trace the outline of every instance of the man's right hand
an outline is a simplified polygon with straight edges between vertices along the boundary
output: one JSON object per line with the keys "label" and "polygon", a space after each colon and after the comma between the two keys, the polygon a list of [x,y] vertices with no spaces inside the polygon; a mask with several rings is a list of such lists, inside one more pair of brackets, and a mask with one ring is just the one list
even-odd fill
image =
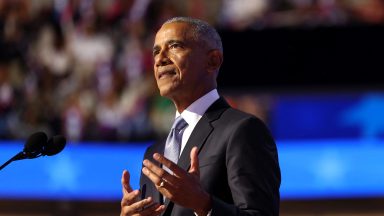
{"label": "man's right hand", "polygon": [[[133,190],[129,183],[130,179],[130,175],[128,171],[124,169],[121,180],[122,185],[123,197],[121,201],[121,212],[120,216],[156,216],[161,214],[165,210],[165,206],[157,203],[154,203],[151,197],[146,198],[142,200],[139,200],[139,194],[140,194],[139,190]],[[146,208],[146,206],[150,206]]]}

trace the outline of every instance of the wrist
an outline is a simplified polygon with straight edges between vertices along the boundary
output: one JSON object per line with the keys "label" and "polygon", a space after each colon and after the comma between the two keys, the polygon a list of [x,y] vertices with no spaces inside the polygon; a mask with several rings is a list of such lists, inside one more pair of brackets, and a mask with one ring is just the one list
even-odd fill
{"label": "wrist", "polygon": [[200,204],[197,209],[194,210],[195,213],[199,216],[207,216],[208,214],[212,209],[212,200],[210,194],[206,193],[204,193],[204,197],[203,195],[200,200],[202,202],[199,202]]}

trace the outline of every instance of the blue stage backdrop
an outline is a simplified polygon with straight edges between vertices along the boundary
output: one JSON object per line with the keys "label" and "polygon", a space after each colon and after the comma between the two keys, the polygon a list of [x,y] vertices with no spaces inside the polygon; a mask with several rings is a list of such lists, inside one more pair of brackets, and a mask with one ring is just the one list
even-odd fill
{"label": "blue stage backdrop", "polygon": [[[308,199],[384,197],[384,93],[380,92],[350,93],[316,93],[284,94],[274,95],[276,102],[271,110],[269,125],[277,142],[282,175],[281,195],[282,199]],[[59,199],[82,200],[121,200],[121,186],[120,182],[122,171],[127,168],[131,174],[131,185],[138,190],[142,157],[146,147],[152,143],[119,143],[95,142],[73,143],[69,142],[63,152],[54,156],[13,162],[0,171],[0,199]],[[23,141],[0,141],[0,162],[3,163],[23,149]]]}
{"label": "blue stage backdrop", "polygon": [[[0,198],[5,200],[14,199],[93,200],[119,200],[121,196],[121,189],[120,180],[123,169],[129,170],[131,174],[131,183],[133,188],[138,189],[141,166],[142,156],[148,143],[137,144],[129,143],[117,146],[110,143],[69,143],[64,151],[55,156],[24,160],[12,162],[0,172]],[[378,197],[384,197],[384,170],[382,166],[384,162],[384,142],[372,142],[367,145],[365,141],[342,140],[327,140],[323,141],[308,141],[304,143],[297,141],[278,142],[279,153],[282,175],[281,195],[283,199],[351,198]],[[23,148],[22,142],[0,142],[1,161],[5,161]]]}
{"label": "blue stage backdrop", "polygon": [[[133,188],[138,189],[142,158],[146,147],[150,143],[131,143],[120,145],[99,142],[101,143],[68,143],[66,148],[60,154],[53,156],[47,156],[34,159],[28,159],[13,162],[0,171],[0,199],[17,199],[21,198],[40,199],[51,199],[112,200],[121,198],[121,174],[124,169],[130,170],[131,176],[131,184]],[[22,142],[0,142],[0,150],[1,154],[0,159],[5,162],[10,157],[22,150],[23,146]]]}

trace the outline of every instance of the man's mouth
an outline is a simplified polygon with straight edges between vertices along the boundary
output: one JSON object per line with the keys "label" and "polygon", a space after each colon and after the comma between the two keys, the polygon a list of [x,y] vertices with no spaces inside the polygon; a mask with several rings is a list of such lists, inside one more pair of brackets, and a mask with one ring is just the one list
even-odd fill
{"label": "man's mouth", "polygon": [[173,70],[164,70],[166,71],[159,72],[158,77],[158,79],[160,79],[173,76],[177,73]]}

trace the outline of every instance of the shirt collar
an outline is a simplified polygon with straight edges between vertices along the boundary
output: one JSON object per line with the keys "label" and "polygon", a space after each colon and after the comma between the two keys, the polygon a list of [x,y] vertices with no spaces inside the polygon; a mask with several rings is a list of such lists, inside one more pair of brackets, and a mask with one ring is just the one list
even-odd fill
{"label": "shirt collar", "polygon": [[187,122],[189,126],[197,124],[197,123],[209,107],[220,97],[218,93],[217,89],[214,89],[209,92],[203,96],[198,99],[189,106],[180,114],[180,113],[176,111],[176,118],[181,115],[186,122]]}

